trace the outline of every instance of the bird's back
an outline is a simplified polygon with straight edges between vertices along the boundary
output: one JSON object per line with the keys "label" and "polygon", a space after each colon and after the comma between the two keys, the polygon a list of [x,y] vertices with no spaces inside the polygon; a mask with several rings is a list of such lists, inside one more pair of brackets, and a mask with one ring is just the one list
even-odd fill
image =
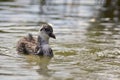
{"label": "bird's back", "polygon": [[18,53],[27,54],[34,54],[35,53],[35,49],[37,45],[37,39],[36,38],[31,35],[33,34],[28,34],[27,36],[23,37],[18,41],[17,45],[17,49]]}

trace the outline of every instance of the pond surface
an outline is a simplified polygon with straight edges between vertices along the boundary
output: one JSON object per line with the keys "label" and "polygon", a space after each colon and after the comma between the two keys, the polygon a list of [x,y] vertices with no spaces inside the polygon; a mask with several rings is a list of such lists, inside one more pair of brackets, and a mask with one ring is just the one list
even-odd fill
{"label": "pond surface", "polygon": [[[64,3],[64,0],[58,1],[54,0],[48,1],[50,0],[47,0],[46,5],[39,6],[39,1],[37,0],[6,0],[0,2],[0,61],[0,79],[3,80],[120,80],[120,26],[119,22],[115,23],[116,22],[109,21],[108,22],[109,18],[98,18],[100,14],[100,10],[98,10],[102,7],[97,3],[96,5],[96,0],[76,0],[72,3],[71,4],[72,0],[66,0]],[[54,52],[54,58],[48,63],[50,64],[46,64],[46,60],[39,59],[37,56],[26,56],[18,55],[16,51],[16,44],[19,39],[23,36],[27,35],[28,33],[32,33],[35,37],[38,33],[39,25],[40,25],[45,22],[47,22],[53,24],[54,32],[55,33],[57,38],[56,40],[52,39],[50,39],[50,44]]]}

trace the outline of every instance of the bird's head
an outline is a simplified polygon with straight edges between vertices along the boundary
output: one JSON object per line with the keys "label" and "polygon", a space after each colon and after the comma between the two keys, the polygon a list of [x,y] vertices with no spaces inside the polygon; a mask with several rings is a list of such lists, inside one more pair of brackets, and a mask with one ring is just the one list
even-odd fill
{"label": "bird's head", "polygon": [[40,29],[40,35],[45,38],[48,38],[49,40],[50,37],[56,39],[55,34],[54,36],[52,25],[48,24],[43,24],[41,28]]}

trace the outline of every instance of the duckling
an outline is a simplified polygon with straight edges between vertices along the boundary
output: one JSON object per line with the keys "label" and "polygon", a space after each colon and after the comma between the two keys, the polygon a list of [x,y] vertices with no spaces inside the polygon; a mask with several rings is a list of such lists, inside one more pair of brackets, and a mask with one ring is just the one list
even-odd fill
{"label": "duckling", "polygon": [[27,54],[25,55],[31,54],[35,55],[44,56],[53,57],[53,52],[49,44],[49,39],[50,37],[56,39],[55,35],[53,33],[53,29],[51,25],[49,24],[43,24],[39,31],[39,35],[38,33],[37,38],[33,37],[33,35],[31,34],[26,35],[28,36],[23,37],[18,41],[17,46],[17,52],[21,54]]}

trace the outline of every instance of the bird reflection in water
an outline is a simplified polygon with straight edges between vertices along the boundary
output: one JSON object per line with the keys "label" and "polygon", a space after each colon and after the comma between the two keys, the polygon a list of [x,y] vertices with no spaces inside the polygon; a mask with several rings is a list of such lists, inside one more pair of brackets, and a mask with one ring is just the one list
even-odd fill
{"label": "bird reflection in water", "polygon": [[51,58],[46,56],[47,57],[42,57],[35,55],[28,55],[26,59],[28,60],[26,61],[30,63],[30,66],[31,64],[33,68],[36,69],[36,72],[41,75],[47,76],[51,76],[47,73],[51,70],[48,69],[48,66],[51,60]]}

